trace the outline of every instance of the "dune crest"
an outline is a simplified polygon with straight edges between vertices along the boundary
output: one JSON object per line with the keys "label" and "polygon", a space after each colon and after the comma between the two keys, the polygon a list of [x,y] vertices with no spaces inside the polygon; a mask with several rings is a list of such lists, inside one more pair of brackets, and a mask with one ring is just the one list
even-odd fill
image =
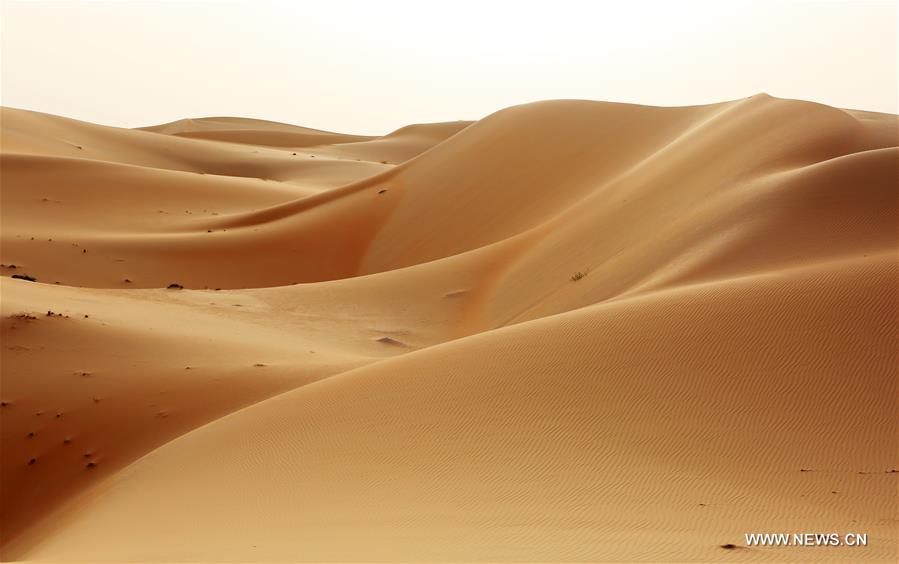
{"label": "dune crest", "polygon": [[[669,108],[573,100],[548,101],[508,108],[479,121],[411,125],[379,137],[349,135],[244,118],[198,118],[128,131],[7,107],[0,117],[2,339],[0,540],[3,561],[568,560],[603,561],[894,561],[896,555],[897,271],[899,140],[897,117],[761,95],[715,105]],[[745,547],[744,532],[867,532],[868,547]]]}

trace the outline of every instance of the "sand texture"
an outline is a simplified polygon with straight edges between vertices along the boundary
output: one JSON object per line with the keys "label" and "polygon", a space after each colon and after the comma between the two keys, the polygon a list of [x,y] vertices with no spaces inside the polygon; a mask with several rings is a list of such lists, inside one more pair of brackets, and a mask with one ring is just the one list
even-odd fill
{"label": "sand texture", "polygon": [[[2,191],[2,368],[0,528],[3,560],[72,561],[772,561],[895,562],[897,555],[897,117],[761,95],[715,105],[669,108],[586,101],[547,101],[504,109],[479,121],[411,125],[381,137],[349,135],[238,117],[187,119],[153,127],[121,129],[5,107],[0,115]],[[868,547],[746,547],[744,532],[867,532]]]}

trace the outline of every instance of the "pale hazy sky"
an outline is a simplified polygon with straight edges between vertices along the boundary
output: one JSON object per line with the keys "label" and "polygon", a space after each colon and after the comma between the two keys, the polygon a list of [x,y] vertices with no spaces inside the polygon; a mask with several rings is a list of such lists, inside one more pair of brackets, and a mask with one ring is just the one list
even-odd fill
{"label": "pale hazy sky", "polygon": [[117,126],[149,125],[182,118],[221,115],[255,117],[344,132],[384,133],[408,123],[478,118],[510,105],[542,99],[579,98],[661,105],[689,105],[735,99],[763,91],[775,96],[806,99],[844,107],[897,113],[897,2],[848,1],[646,1],[480,0],[357,1],[329,0],[281,2],[248,1],[216,2],[4,2],[0,11],[2,26],[2,104]]}

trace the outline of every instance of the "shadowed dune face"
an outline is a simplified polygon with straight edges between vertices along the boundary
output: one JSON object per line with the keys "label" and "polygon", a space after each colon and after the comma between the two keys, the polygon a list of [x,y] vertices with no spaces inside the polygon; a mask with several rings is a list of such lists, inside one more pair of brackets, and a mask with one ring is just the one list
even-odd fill
{"label": "shadowed dune face", "polygon": [[[0,442],[2,558],[45,561],[526,560],[647,561],[893,561],[896,557],[897,186],[899,175],[897,117],[761,96],[707,106],[663,108],[583,101],[550,101],[509,108],[479,121],[413,125],[381,137],[353,136],[258,120],[206,117],[128,131],[20,110],[3,108],[0,163],[2,268]],[[870,546],[746,548],[744,532],[867,532]]]}

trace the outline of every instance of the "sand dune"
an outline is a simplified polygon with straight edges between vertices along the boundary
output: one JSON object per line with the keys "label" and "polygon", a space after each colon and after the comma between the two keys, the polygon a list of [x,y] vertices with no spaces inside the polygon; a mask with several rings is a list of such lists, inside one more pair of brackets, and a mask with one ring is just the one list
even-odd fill
{"label": "sand dune", "polygon": [[[896,561],[897,190],[899,157],[897,117],[760,96],[707,106],[667,108],[583,101],[550,101],[508,108],[479,121],[413,125],[381,137],[345,135],[259,120],[203,117],[129,131],[6,107],[2,114],[2,429],[2,559],[43,561],[550,560],[615,561]],[[868,547],[746,547],[744,532],[867,532]]]}
{"label": "sand dune", "polygon": [[299,147],[365,141],[373,138],[369,136],[349,135],[323,131],[263,120],[241,118],[212,117],[208,118],[186,119],[160,125],[141,128],[142,130],[196,139],[206,139],[254,145],[265,145],[279,147]]}

